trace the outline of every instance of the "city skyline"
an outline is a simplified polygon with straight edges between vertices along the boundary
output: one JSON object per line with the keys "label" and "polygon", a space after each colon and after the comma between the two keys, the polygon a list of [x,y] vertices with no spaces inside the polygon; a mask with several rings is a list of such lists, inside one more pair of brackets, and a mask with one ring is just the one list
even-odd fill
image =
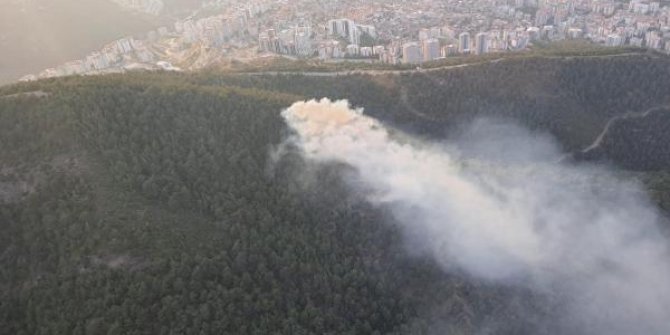
{"label": "city skyline", "polygon": [[[429,1],[405,2],[373,2],[350,6],[348,1],[338,4],[321,5],[310,0],[287,3],[280,1],[257,0],[250,2],[212,2],[206,9],[219,14],[198,18],[190,16],[139,36],[123,38],[105,45],[102,49],[93,51],[85,57],[21,78],[27,80],[65,75],[123,71],[137,68],[179,70],[195,70],[223,60],[238,60],[244,62],[274,54],[287,57],[327,60],[361,59],[388,64],[416,64],[459,55],[481,55],[489,53],[524,51],[538,41],[583,40],[599,45],[615,47],[627,45],[655,49],[670,53],[670,7],[654,1],[633,0],[626,3],[590,0],[517,0],[513,1],[487,0],[462,3],[457,1],[435,2]],[[141,1],[115,0],[120,6],[158,16],[165,6],[161,0],[145,0]]]}

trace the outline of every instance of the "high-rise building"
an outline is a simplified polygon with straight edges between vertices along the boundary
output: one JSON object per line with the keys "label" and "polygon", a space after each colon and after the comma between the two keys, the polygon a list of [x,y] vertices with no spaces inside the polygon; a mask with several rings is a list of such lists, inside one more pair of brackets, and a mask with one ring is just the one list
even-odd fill
{"label": "high-rise building", "polygon": [[470,35],[468,32],[464,32],[460,34],[459,35],[459,53],[469,53],[471,48]]}
{"label": "high-rise building", "polygon": [[282,40],[277,36],[277,32],[273,29],[269,29],[258,34],[258,49],[262,51],[270,52],[275,53],[282,53],[283,51]]}
{"label": "high-rise building", "polygon": [[448,26],[444,26],[441,30],[441,35],[448,38],[455,38],[455,32],[452,28]]}
{"label": "high-rise building", "polygon": [[542,27],[541,34],[542,38],[550,39],[553,38],[555,31],[555,29],[553,25],[546,25]]}
{"label": "high-rise building", "polygon": [[294,42],[297,55],[303,57],[310,56],[313,52],[312,45],[310,37],[311,31],[310,27],[302,26],[304,27],[296,27],[295,29]]}
{"label": "high-rise building", "polygon": [[481,32],[477,34],[475,39],[476,41],[476,54],[478,55],[482,55],[488,52],[488,36],[485,32]]}
{"label": "high-rise building", "polygon": [[568,29],[568,36],[573,39],[577,39],[582,37],[583,33],[582,29],[573,27],[572,27]]}
{"label": "high-rise building", "polygon": [[456,46],[452,44],[450,44],[443,47],[442,46],[441,52],[441,56],[443,57],[447,57],[456,55],[458,52],[458,50]]}
{"label": "high-rise building", "polygon": [[419,39],[422,41],[430,38],[431,36],[431,34],[430,29],[426,28],[422,28],[419,32]]}
{"label": "high-rise building", "polygon": [[526,31],[528,35],[531,40],[536,40],[540,39],[541,31],[540,33],[540,28],[536,27],[528,27]]}
{"label": "high-rise building", "polygon": [[403,63],[408,64],[419,64],[421,61],[421,54],[419,45],[415,42],[409,42],[402,45]]}
{"label": "high-rise building", "polygon": [[327,22],[328,35],[334,36],[338,36],[346,38],[350,44],[360,44],[360,32],[357,26],[353,20],[345,19],[334,19]]}
{"label": "high-rise building", "polygon": [[352,57],[354,56],[358,56],[359,54],[359,46],[355,44],[349,44],[351,45],[347,45],[346,50],[347,55]]}
{"label": "high-rise building", "polygon": [[277,37],[279,41],[279,47],[277,53],[294,55],[296,54],[295,41],[295,33],[294,29],[285,29],[277,32]]}
{"label": "high-rise building", "polygon": [[366,33],[371,36],[370,37],[374,38],[378,37],[377,36],[376,28],[374,26],[370,25],[357,25],[355,26],[359,29],[357,30],[362,33],[362,32]]}
{"label": "high-rise building", "polygon": [[617,34],[611,34],[607,36],[606,45],[609,46],[619,46],[622,44],[623,40],[621,36]]}
{"label": "high-rise building", "polygon": [[423,61],[430,61],[436,59],[440,57],[440,53],[439,42],[437,39],[431,38],[422,41]]}
{"label": "high-rise building", "polygon": [[661,41],[662,41],[661,37],[657,31],[651,31],[646,33],[644,38],[645,40],[645,45],[647,48],[656,49],[661,49]]}
{"label": "high-rise building", "polygon": [[551,17],[551,12],[547,9],[541,9],[539,10],[538,10],[535,16],[535,25],[539,26],[543,26],[544,25],[548,22]]}

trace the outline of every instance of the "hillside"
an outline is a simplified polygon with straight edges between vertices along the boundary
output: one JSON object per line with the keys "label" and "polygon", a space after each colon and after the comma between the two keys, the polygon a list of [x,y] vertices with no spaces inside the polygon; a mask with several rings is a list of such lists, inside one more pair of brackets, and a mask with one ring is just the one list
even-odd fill
{"label": "hillside", "polygon": [[[440,332],[471,334],[494,330],[498,334],[555,334],[564,331],[551,316],[562,307],[551,299],[519,288],[487,282],[456,272],[447,274],[430,259],[406,253],[399,230],[387,212],[364,201],[342,181],[348,168],[337,164],[315,166],[290,153],[277,160],[274,154],[289,131],[279,112],[295,101],[312,97],[346,98],[386,124],[419,136],[443,139],[455,135],[464,123],[477,117],[511,119],[532,129],[552,133],[567,152],[578,152],[595,142],[611,118],[670,103],[669,58],[641,53],[618,57],[537,57],[507,60],[423,73],[311,76],[306,74],[154,73],[61,78],[0,88],[0,229],[0,328],[12,334],[55,333],[90,334],[203,333],[230,334],[416,334]],[[600,158],[634,171],[663,208],[669,208],[670,190],[664,153],[665,114],[660,112],[615,122],[602,141]],[[649,136],[632,136],[645,131]]]}
{"label": "hillside", "polygon": [[[663,107],[670,103],[669,84],[660,78],[670,75],[670,59],[666,56],[641,50],[633,51],[614,50],[609,53],[580,56],[581,52],[571,54],[538,52],[481,60],[473,63],[467,58],[461,63],[448,64],[423,71],[379,71],[375,69],[356,73],[331,75],[327,72],[310,72],[296,71],[246,74],[204,73],[195,77],[194,83],[251,87],[296,94],[316,98],[324,97],[349,99],[355,105],[364,107],[367,113],[399,128],[426,136],[444,138],[456,133],[463,124],[481,117],[513,120],[527,127],[551,133],[562,145],[565,151],[576,153],[590,146],[604,129],[611,118]],[[637,165],[620,154],[608,158],[614,163],[636,170],[648,170],[651,166]],[[648,148],[645,159],[654,159],[657,150],[664,150],[661,145]],[[616,125],[625,126],[630,120],[626,119]],[[663,113],[654,113],[654,117],[664,118]]]}

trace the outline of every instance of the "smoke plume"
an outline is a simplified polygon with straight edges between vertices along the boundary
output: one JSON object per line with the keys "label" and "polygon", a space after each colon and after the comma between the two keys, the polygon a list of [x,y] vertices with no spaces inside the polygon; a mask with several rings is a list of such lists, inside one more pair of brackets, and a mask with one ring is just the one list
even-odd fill
{"label": "smoke plume", "polygon": [[555,319],[565,327],[561,332],[592,334],[670,334],[670,261],[667,244],[658,227],[659,216],[636,184],[619,180],[613,173],[603,168],[557,163],[562,154],[549,137],[535,134],[518,127],[487,121],[477,121],[458,138],[448,143],[423,143],[386,128],[383,124],[363,114],[362,109],[351,109],[347,101],[298,101],[282,113],[294,133],[292,140],[308,161],[346,163],[357,171],[351,186],[367,191],[369,201],[390,210],[402,225],[409,247],[432,256],[446,271],[460,271],[482,280],[509,285],[521,285],[561,300],[566,307]]}

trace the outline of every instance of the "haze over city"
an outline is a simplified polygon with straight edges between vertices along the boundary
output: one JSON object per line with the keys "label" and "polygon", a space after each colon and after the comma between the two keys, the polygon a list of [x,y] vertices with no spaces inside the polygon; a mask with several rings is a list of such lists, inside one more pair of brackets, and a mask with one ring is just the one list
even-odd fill
{"label": "haze over city", "polygon": [[71,0],[44,1],[36,0],[10,0],[3,10],[0,43],[6,51],[0,73],[0,80],[24,80],[76,74],[90,74],[139,69],[194,70],[214,65],[225,66],[238,62],[251,63],[277,57],[338,62],[342,61],[393,64],[419,64],[451,57],[525,51],[534,45],[566,40],[587,42],[610,47],[631,46],[670,52],[670,6],[661,1],[586,1],[520,0],[422,1],[270,1],[266,0],[234,1],[95,0],[82,3]]}

